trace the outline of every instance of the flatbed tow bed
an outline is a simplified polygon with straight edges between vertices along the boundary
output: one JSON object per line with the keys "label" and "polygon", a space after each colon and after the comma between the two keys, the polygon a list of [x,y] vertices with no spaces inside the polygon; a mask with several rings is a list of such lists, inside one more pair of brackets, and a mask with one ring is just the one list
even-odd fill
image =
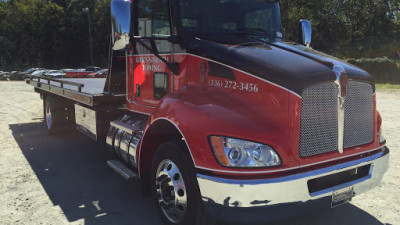
{"label": "flatbed tow bed", "polygon": [[105,93],[103,90],[106,82],[106,78],[60,78],[56,79],[44,77],[35,77],[35,78],[26,79],[26,83],[31,85],[35,87],[35,91],[40,93],[43,92],[49,92],[56,95],[72,100],[91,107],[98,106],[103,104],[116,103],[124,103],[125,99],[125,94],[116,95]]}
{"label": "flatbed tow bed", "polygon": [[[60,78],[34,77],[26,80],[26,83],[34,86],[35,92],[40,93],[43,100],[46,122],[50,133],[58,133],[60,129],[69,125],[74,124],[79,131],[96,140],[100,140],[105,139],[111,121],[116,119],[122,116],[125,109],[124,105],[126,100],[126,94],[120,94],[108,93],[104,91],[107,80],[106,78]],[[48,120],[49,115],[53,117],[52,121]]]}

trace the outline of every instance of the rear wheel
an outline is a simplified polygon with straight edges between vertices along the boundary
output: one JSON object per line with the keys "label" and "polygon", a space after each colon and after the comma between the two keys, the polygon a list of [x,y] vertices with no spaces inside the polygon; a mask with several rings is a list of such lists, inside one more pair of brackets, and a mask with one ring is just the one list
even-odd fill
{"label": "rear wheel", "polygon": [[153,192],[155,196],[157,207],[162,218],[166,224],[177,224],[181,225],[185,224],[196,225],[205,224],[210,225],[215,223],[215,220],[204,210],[195,174],[195,170],[191,159],[185,146],[180,142],[176,141],[164,143],[160,146],[157,151],[153,161],[151,179]]}
{"label": "rear wheel", "polygon": [[45,96],[44,103],[44,118],[47,130],[48,130],[49,134],[54,135],[58,134],[63,130],[65,129],[65,123],[64,125],[65,120],[64,116],[62,100],[54,96],[48,95],[49,96]]}

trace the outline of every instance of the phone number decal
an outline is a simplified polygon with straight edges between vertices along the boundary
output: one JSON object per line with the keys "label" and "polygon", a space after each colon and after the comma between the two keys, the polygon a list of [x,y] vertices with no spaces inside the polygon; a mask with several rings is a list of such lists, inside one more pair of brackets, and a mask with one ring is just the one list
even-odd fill
{"label": "phone number decal", "polygon": [[258,84],[248,83],[239,82],[233,81],[229,81],[213,80],[209,80],[208,82],[208,86],[235,90],[251,92],[256,93],[259,91],[258,86]]}

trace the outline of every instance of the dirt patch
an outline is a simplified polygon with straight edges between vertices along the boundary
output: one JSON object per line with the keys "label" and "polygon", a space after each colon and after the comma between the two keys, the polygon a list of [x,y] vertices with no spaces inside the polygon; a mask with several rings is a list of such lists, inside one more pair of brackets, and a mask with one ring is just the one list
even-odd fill
{"label": "dirt patch", "polygon": [[[151,198],[143,198],[140,194],[139,184],[135,182],[127,182],[106,166],[106,160],[110,158],[110,153],[103,143],[98,143],[75,132],[62,137],[52,137],[48,135],[42,121],[42,101],[32,87],[22,82],[0,82],[0,209],[0,224],[161,224],[158,214]],[[388,146],[391,151],[390,167],[379,187],[365,194],[355,197],[352,203],[330,210],[319,211],[306,216],[291,218],[279,224],[357,224],[369,225],[382,224],[400,224],[400,164],[400,155],[399,151],[400,137],[397,133],[400,129],[400,90],[377,90],[378,108],[384,120],[383,127]]]}

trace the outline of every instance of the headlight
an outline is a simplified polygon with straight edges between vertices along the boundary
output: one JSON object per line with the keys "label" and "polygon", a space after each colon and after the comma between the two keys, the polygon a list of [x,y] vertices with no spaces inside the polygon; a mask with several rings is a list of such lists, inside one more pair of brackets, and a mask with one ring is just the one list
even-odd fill
{"label": "headlight", "polygon": [[249,141],[225,137],[217,136],[211,136],[210,139],[211,145],[217,160],[223,165],[229,167],[268,167],[277,166],[281,165],[281,161],[277,153],[270,146]]}
{"label": "headlight", "polygon": [[386,141],[382,133],[382,127],[380,127],[379,132],[379,143],[384,143]]}

